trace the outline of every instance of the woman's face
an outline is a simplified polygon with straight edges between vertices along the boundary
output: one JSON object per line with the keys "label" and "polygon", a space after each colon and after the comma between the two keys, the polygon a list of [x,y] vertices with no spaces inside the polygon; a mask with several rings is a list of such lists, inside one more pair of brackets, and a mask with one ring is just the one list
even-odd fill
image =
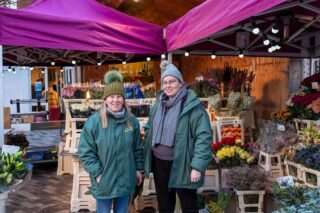
{"label": "woman's face", "polygon": [[163,78],[162,83],[162,88],[165,94],[169,97],[173,97],[177,94],[180,89],[182,85],[177,78],[176,78],[172,76],[167,76]]}
{"label": "woman's face", "polygon": [[121,111],[123,106],[124,106],[124,98],[120,95],[111,95],[107,97],[105,102],[106,102],[107,107],[110,109],[111,109],[111,111],[115,112],[119,112]]}

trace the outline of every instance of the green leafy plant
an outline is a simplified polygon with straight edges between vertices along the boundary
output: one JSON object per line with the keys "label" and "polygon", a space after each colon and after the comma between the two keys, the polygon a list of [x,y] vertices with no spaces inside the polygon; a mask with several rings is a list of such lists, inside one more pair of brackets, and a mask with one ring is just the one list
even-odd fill
{"label": "green leafy plant", "polygon": [[6,153],[2,153],[2,155],[0,161],[0,193],[2,193],[8,190],[9,186],[10,186],[16,183],[21,179],[23,178],[26,173],[27,170],[23,160],[22,157],[24,153],[23,151],[20,151],[15,154],[9,155],[11,154]]}
{"label": "green leafy plant", "polygon": [[219,192],[217,198],[217,202],[209,201],[208,209],[209,213],[223,213],[223,211],[227,206],[231,198],[231,193],[227,193]]}
{"label": "green leafy plant", "polygon": [[320,193],[318,189],[312,189],[306,186],[291,186],[285,182],[283,183],[275,183],[273,186],[274,201],[275,205],[280,209],[273,213],[285,213],[289,212],[304,213],[311,213],[319,211],[320,201]]}

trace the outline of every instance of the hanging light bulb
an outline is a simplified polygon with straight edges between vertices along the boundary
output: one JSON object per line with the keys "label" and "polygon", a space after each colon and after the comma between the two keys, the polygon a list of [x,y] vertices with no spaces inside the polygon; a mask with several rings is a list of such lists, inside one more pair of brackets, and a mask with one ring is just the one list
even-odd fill
{"label": "hanging light bulb", "polygon": [[75,65],[76,64],[76,60],[72,60],[72,64]]}
{"label": "hanging light bulb", "polygon": [[276,44],[275,46],[277,50],[281,49],[281,48],[280,44]]}
{"label": "hanging light bulb", "polygon": [[279,31],[279,26],[277,22],[276,24],[274,24],[271,30],[271,31],[273,34],[277,34]]}
{"label": "hanging light bulb", "polygon": [[63,71],[65,70],[61,69],[60,72],[63,73]]}
{"label": "hanging light bulb", "polygon": [[151,57],[147,57],[146,60],[149,61],[151,60]]}
{"label": "hanging light bulb", "polygon": [[239,58],[243,58],[244,56],[243,51],[241,50],[239,50]]}
{"label": "hanging light bulb", "polygon": [[16,74],[16,69],[14,68],[12,68],[12,73],[15,74]]}
{"label": "hanging light bulb", "polygon": [[34,67],[30,67],[31,72],[33,69],[34,71]]}
{"label": "hanging light bulb", "polygon": [[8,68],[8,72],[12,72],[13,71],[10,65]]}
{"label": "hanging light bulb", "polygon": [[187,50],[184,54],[187,58],[190,54]]}
{"label": "hanging light bulb", "polygon": [[266,37],[268,36],[264,36],[263,39],[263,44],[266,46],[270,44],[270,40]]}
{"label": "hanging light bulb", "polygon": [[268,50],[269,53],[272,53],[273,51],[271,47],[269,47]]}
{"label": "hanging light bulb", "polygon": [[100,66],[102,65],[102,61],[100,59],[97,61],[97,65]]}
{"label": "hanging light bulb", "polygon": [[40,72],[43,74],[46,72],[43,70]]}
{"label": "hanging light bulb", "polygon": [[216,56],[215,52],[212,52],[211,57],[211,59],[215,59],[216,57]]}
{"label": "hanging light bulb", "polygon": [[54,66],[55,65],[55,61],[51,61],[51,65]]}
{"label": "hanging light bulb", "polygon": [[27,68],[24,66],[21,68],[24,70]]}
{"label": "hanging light bulb", "polygon": [[259,28],[253,20],[252,25],[252,33],[257,35],[258,33],[259,35],[260,29]]}
{"label": "hanging light bulb", "polygon": [[122,60],[122,64],[125,65],[126,63],[125,59],[123,62]]}
{"label": "hanging light bulb", "polygon": [[166,57],[166,55],[165,54],[161,54],[161,59],[165,59]]}

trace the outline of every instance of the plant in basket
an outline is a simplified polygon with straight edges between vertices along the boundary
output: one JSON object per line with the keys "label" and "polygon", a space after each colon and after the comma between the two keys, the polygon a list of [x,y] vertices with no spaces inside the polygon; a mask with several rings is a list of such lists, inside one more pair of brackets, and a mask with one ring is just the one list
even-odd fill
{"label": "plant in basket", "polygon": [[1,154],[0,163],[0,193],[3,193],[9,190],[9,186],[19,183],[24,177],[26,175],[27,169],[22,158],[22,157],[24,153],[23,151],[20,151],[15,154],[3,153]]}
{"label": "plant in basket", "polygon": [[77,118],[85,118],[89,116],[90,115],[90,111],[89,106],[85,103],[75,103],[70,105],[72,117]]}
{"label": "plant in basket", "polygon": [[90,92],[91,99],[102,99],[104,92],[104,87],[102,86],[94,86],[89,88],[89,94]]}

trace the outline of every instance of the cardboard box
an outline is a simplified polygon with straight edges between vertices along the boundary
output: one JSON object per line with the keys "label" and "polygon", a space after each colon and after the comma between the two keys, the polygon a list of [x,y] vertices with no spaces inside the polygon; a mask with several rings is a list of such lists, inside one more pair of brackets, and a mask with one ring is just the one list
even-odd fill
{"label": "cardboard box", "polygon": [[23,121],[23,123],[32,123],[34,120],[34,116],[33,115],[30,115],[26,116],[21,116]]}
{"label": "cardboard box", "polygon": [[10,107],[3,107],[3,111],[4,125],[4,129],[10,129],[11,127],[11,122],[10,111]]}

